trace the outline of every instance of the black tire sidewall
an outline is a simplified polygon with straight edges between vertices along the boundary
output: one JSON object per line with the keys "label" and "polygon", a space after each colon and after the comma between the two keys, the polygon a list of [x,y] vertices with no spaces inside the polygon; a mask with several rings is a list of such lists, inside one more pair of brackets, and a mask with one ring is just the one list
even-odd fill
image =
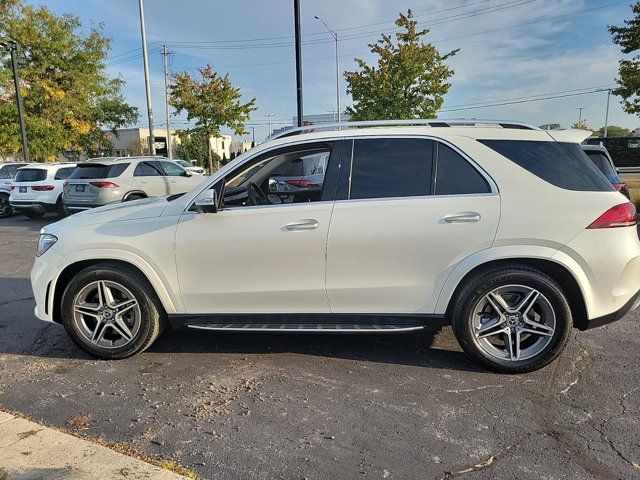
{"label": "black tire sidewall", "polygon": [[[151,344],[157,335],[159,314],[151,299],[143,287],[136,280],[124,272],[120,272],[113,268],[105,267],[91,267],[81,272],[70,281],[63,294],[61,306],[62,322],[68,334],[79,347],[90,354],[103,359],[112,359],[125,358],[141,351]],[[108,349],[91,344],[77,329],[73,320],[73,301],[78,292],[88,284],[100,280],[110,280],[119,283],[128,289],[134,296],[138,302],[141,314],[141,326],[133,342],[115,349]]]}
{"label": "black tire sidewall", "polygon": [[[471,280],[459,297],[453,312],[453,326],[454,332],[462,348],[479,363],[491,370],[503,373],[521,373],[538,369],[550,363],[561,353],[567,342],[572,322],[571,310],[564,294],[559,285],[550,278],[540,272],[524,269],[513,268],[488,273]],[[539,353],[528,359],[516,361],[509,361],[491,356],[482,351],[473,339],[472,318],[475,307],[485,294],[494,289],[505,285],[522,285],[535,288],[549,300],[556,316],[556,328],[551,342]]]}
{"label": "black tire sidewall", "polygon": [[4,213],[2,208],[0,208],[0,218],[7,218],[11,216],[13,212],[9,202],[9,196],[5,194],[1,194],[3,195],[0,195],[0,202],[3,202],[7,207],[8,208],[6,214],[5,211]]}
{"label": "black tire sidewall", "polygon": [[25,211],[24,214],[27,218],[34,219],[38,219],[43,217],[45,213],[43,212],[35,211],[31,210],[33,211]]}

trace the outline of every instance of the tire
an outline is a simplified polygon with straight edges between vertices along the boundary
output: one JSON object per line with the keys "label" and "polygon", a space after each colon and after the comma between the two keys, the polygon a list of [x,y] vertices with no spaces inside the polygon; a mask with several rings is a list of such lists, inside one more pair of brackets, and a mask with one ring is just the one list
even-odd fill
{"label": "tire", "polygon": [[[134,268],[112,263],[102,263],[82,270],[72,278],[62,296],[62,322],[69,336],[82,350],[100,359],[121,359],[140,353],[152,345],[162,331],[166,322],[164,310],[155,292],[146,278]],[[98,281],[103,291],[108,290],[112,296],[109,307],[125,303],[128,296],[137,302],[137,307],[119,308],[122,313],[119,317],[115,312],[118,308],[100,308],[98,298]],[[74,305],[80,306],[81,314],[75,311]],[[108,303],[109,296],[102,294],[106,301],[102,303]],[[123,331],[122,325],[123,321],[128,329]],[[120,332],[130,334],[129,338]]]}
{"label": "tire", "polygon": [[0,218],[6,218],[10,217],[13,213],[13,210],[9,202],[9,196],[5,194],[0,194]]}
{"label": "tire", "polygon": [[146,197],[140,194],[132,194],[128,196],[123,200],[125,202],[137,200],[141,199],[146,198]]}
{"label": "tire", "polygon": [[57,216],[61,219],[62,219],[68,216],[69,214],[63,202],[62,196],[61,195],[56,203],[56,205],[55,209]]}
{"label": "tire", "polygon": [[[500,373],[523,373],[540,369],[554,360],[566,346],[572,321],[570,306],[562,289],[553,279],[541,272],[527,266],[514,264],[479,272],[467,280],[453,300],[451,311],[453,331],[463,350],[477,362],[488,369]],[[516,312],[520,302],[525,304]]]}
{"label": "tire", "polygon": [[23,212],[25,213],[24,214],[27,218],[32,219],[38,219],[42,218],[45,214],[46,213],[42,211],[28,210]]}

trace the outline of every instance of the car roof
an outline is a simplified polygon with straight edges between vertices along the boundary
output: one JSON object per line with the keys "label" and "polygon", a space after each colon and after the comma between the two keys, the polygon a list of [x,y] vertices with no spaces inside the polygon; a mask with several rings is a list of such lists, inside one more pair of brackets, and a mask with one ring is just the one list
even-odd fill
{"label": "car roof", "polygon": [[30,163],[23,166],[17,170],[30,169],[38,169],[51,170],[55,170],[66,167],[76,167],[77,165],[76,163],[66,162],[58,162],[54,163]]}
{"label": "car roof", "polygon": [[137,163],[137,162],[153,160],[158,161],[156,160],[171,161],[168,158],[160,156],[128,156],[126,157],[100,157],[90,158],[86,160],[83,164],[102,164],[104,165],[108,164],[129,163]]}
{"label": "car roof", "polygon": [[584,144],[580,146],[582,146],[583,150],[588,151],[586,150],[592,151],[596,151],[604,153],[608,153],[607,149],[604,146],[600,145]]}

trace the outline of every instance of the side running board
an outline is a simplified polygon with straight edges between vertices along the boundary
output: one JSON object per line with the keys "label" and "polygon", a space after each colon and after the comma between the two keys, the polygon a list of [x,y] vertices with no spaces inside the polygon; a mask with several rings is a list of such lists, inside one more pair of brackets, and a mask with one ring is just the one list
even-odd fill
{"label": "side running board", "polygon": [[423,329],[426,326],[422,323],[410,323],[404,322],[397,324],[388,323],[386,324],[366,324],[344,323],[230,323],[191,323],[186,325],[187,328],[192,329],[214,331],[274,332],[335,333],[388,333],[414,331]]}

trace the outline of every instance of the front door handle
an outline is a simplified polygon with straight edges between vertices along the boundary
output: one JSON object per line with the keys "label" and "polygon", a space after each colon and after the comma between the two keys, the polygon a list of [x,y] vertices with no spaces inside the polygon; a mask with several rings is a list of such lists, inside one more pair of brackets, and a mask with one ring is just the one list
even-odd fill
{"label": "front door handle", "polygon": [[310,230],[317,229],[319,225],[318,221],[314,219],[300,219],[302,220],[297,220],[289,223],[285,225],[285,229],[291,231],[295,231]]}
{"label": "front door handle", "polygon": [[451,214],[444,216],[443,220],[448,223],[470,223],[477,222],[481,219],[481,215],[476,212],[463,212],[461,213]]}

